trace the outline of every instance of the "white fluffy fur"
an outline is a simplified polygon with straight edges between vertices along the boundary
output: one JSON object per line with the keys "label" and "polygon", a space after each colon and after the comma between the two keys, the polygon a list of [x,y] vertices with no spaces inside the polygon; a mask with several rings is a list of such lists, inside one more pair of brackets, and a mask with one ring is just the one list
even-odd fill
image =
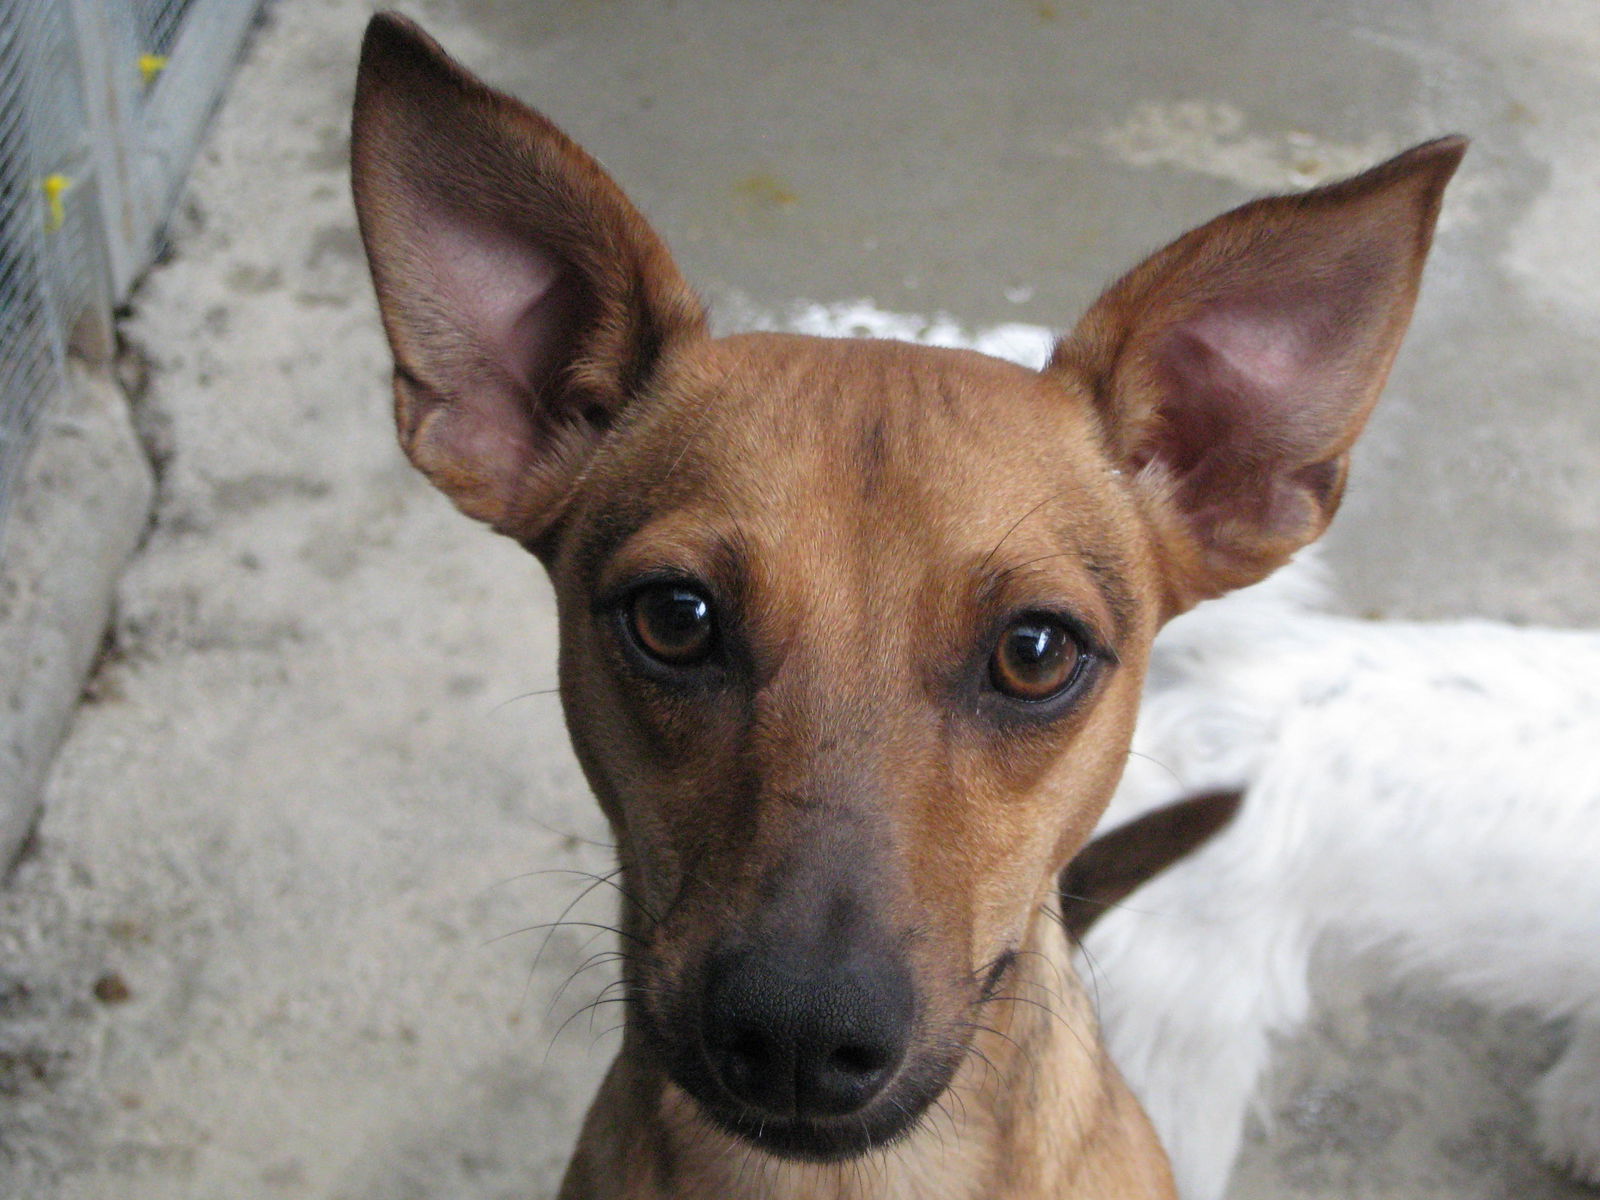
{"label": "white fluffy fur", "polygon": [[1406,968],[1423,969],[1489,1005],[1575,1018],[1571,1046],[1537,1088],[1538,1135],[1549,1158],[1600,1181],[1600,634],[1515,628],[1484,622],[1412,624],[1351,620],[1319,611],[1323,590],[1316,564],[1303,560],[1262,585],[1206,605],[1174,622],[1159,641],[1128,775],[1105,820],[1106,828],[1197,788],[1245,788],[1247,797],[1235,822],[1202,851],[1163,874],[1094,928],[1085,942],[1100,983],[1106,1041],[1170,1150],[1184,1200],[1216,1200],[1226,1187],[1246,1115],[1276,1034],[1293,1033],[1308,1013],[1307,970],[1314,944],[1332,932],[1334,946],[1387,945]]}

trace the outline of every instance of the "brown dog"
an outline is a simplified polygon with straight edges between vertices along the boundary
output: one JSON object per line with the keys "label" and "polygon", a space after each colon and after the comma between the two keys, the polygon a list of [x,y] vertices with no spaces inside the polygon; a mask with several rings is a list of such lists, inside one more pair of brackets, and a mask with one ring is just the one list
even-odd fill
{"label": "brown dog", "polygon": [[460,508],[531,549],[551,572],[561,613],[561,692],[576,751],[614,831],[623,869],[627,1012],[623,1048],[595,1101],[560,1195],[568,1200],[604,1197],[1139,1197],[1171,1195],[1167,1166],[1140,1110],[1103,1054],[1056,915],[1055,877],[1088,836],[1122,771],[1150,641],[1161,622],[1203,598],[1260,578],[1324,529],[1341,495],[1350,448],[1380,389],[1409,318],[1443,189],[1465,149],[1460,138],[1424,144],[1357,178],[1296,197],[1257,200],[1181,238],[1109,289],[1039,373],[968,352],[776,335],[709,338],[703,311],[661,242],[600,166],[541,116],[478,82],[404,19],[380,15],[368,29],[358,85],[353,158],[357,205],[395,364],[396,413],[405,452]]}

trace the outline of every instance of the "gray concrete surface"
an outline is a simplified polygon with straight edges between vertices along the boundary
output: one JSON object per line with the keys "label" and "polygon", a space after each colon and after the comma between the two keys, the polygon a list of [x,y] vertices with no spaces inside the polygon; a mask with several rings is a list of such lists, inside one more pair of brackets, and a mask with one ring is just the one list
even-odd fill
{"label": "gray concrete surface", "polygon": [[[153,362],[148,407],[167,439],[155,530],[120,587],[115,641],[57,762],[36,844],[0,895],[0,1196],[69,1197],[546,1197],[609,1047],[605,1011],[559,1028],[605,981],[602,967],[561,986],[604,943],[561,930],[534,968],[541,930],[586,883],[555,871],[601,869],[604,833],[570,758],[553,698],[551,601],[531,559],[462,521],[409,472],[390,443],[383,355],[346,196],[344,122],[364,2],[281,0],[257,39],[199,163],[168,263],[150,276],[125,331]],[[1465,612],[1572,623],[1600,620],[1600,372],[1600,12],[1591,1],[1215,5],[740,3],[727,0],[520,5],[439,0],[406,5],[471,65],[543,107],[612,167],[725,314],[784,310],[791,302],[868,296],[886,310],[950,313],[970,330],[1013,320],[1061,326],[1139,253],[1254,191],[1314,182],[1446,129],[1478,138],[1451,199],[1414,331],[1357,466],[1332,555],[1357,608],[1414,616]],[[1521,1085],[1554,1055],[1563,1030],[1393,984],[1378,963],[1369,977],[1323,975],[1315,1027],[1285,1054],[1237,1181],[1236,1197],[1567,1197],[1594,1195],[1534,1161]],[[610,907],[601,888],[575,911],[602,920]]]}
{"label": "gray concrete surface", "polygon": [[74,366],[71,385],[47,408],[36,446],[16,486],[16,498],[7,522],[0,529],[0,867],[9,865],[34,824],[41,794],[54,756],[76,710],[85,679],[103,642],[116,581],[148,525],[154,488],[151,466],[134,432],[127,402],[107,370]]}

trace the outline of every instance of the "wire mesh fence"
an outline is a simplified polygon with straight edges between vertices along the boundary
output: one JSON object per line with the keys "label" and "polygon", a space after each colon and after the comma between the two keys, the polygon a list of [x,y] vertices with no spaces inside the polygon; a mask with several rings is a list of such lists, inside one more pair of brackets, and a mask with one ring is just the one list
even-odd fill
{"label": "wire mesh fence", "polygon": [[66,311],[82,289],[83,247],[69,244],[83,239],[83,221],[66,219],[62,179],[49,183],[48,146],[70,137],[74,120],[81,124],[70,89],[63,88],[63,65],[71,51],[65,12],[47,0],[0,0],[0,515],[43,403],[62,377],[66,344]]}
{"label": "wire mesh fence", "polygon": [[165,56],[171,52],[181,23],[187,10],[193,6],[193,0],[134,0],[133,10],[141,37],[141,48],[144,52]]}
{"label": "wire mesh fence", "polygon": [[126,292],[149,259],[201,133],[260,0],[0,0],[0,524],[49,398],[68,386],[68,353],[108,328],[110,304]]}

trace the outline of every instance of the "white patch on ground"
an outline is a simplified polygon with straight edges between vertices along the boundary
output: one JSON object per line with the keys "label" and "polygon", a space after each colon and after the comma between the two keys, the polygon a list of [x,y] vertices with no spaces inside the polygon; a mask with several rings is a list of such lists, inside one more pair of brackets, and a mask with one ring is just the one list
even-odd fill
{"label": "white patch on ground", "polygon": [[1252,190],[1271,191],[1312,186],[1353,174],[1393,154],[1400,147],[1388,138],[1374,137],[1358,144],[1337,142],[1300,130],[1266,133],[1249,130],[1243,111],[1224,101],[1186,100],[1170,103],[1148,102],[1139,104],[1126,119],[1100,132],[1098,142],[1121,163],[1138,168],[1172,166],[1234,182]]}
{"label": "white patch on ground", "polygon": [[974,350],[1036,369],[1043,368],[1059,335],[1045,327],[1023,323],[1008,323],[970,331],[946,312],[927,316],[883,310],[868,298],[826,303],[799,302],[780,314],[773,314],[736,299],[723,304],[733,324],[744,330],[780,330],[824,337],[855,337],[895,339],[924,345]]}

